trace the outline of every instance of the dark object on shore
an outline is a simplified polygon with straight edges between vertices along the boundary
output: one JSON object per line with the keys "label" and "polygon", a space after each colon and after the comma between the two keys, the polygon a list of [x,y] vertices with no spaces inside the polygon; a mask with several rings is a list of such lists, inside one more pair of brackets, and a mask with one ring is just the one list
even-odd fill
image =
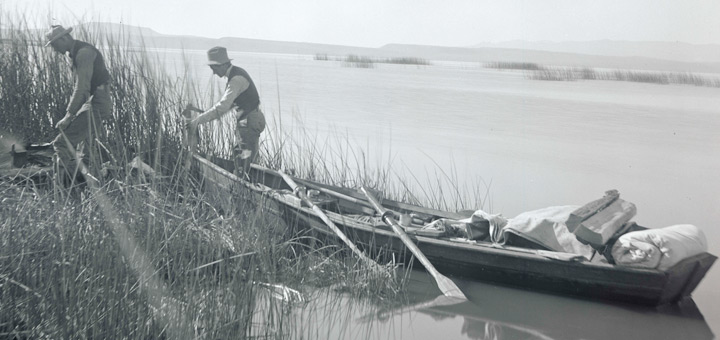
{"label": "dark object on shore", "polygon": [[24,150],[20,150],[20,148],[16,148],[16,144],[12,145],[10,153],[12,158],[12,165],[16,168],[21,168],[29,166],[46,167],[52,166],[52,159],[54,151],[51,143],[47,143],[43,144],[29,144],[24,147]]}
{"label": "dark object on shore", "polygon": [[11,159],[6,165],[4,162],[0,168],[0,179],[16,182],[31,182],[37,184],[44,184],[49,183],[52,172],[53,158],[54,150],[49,142],[44,144],[28,144],[21,148],[15,144],[11,145],[10,155]]}
{"label": "dark object on shore", "polygon": [[[424,225],[416,225],[414,221],[433,220],[444,218],[460,220],[468,216],[459,213],[437,210],[381,198],[383,207],[396,213],[424,217],[420,219],[413,218],[405,231],[430,262],[444,275],[454,275],[532,290],[571,295],[592,299],[611,300],[634,304],[659,305],[676,303],[692,293],[718,257],[705,252],[683,260],[666,270],[632,268],[613,265],[599,261],[578,261],[566,253],[504,245],[456,237],[427,237],[411,233]],[[313,195],[313,203],[322,209],[333,222],[361,248],[371,253],[392,254],[398,260],[409,262],[413,257],[399,237],[368,206],[363,194],[353,189],[343,188],[295,178],[296,182],[307,187],[322,188],[317,195]],[[232,174],[232,163],[221,159],[208,160],[198,155],[193,155],[193,162],[206,189],[225,191],[241,186],[259,197],[271,198],[276,204],[280,215],[289,225],[305,228],[331,237],[335,235],[311,209],[303,205],[276,171],[252,164],[250,178],[257,179],[252,183],[242,180]],[[635,229],[644,229],[633,224]]]}

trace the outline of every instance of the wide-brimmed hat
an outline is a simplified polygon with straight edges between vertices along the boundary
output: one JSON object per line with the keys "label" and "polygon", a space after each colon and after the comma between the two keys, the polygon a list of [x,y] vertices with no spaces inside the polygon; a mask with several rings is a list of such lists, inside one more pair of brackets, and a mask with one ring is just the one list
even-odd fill
{"label": "wide-brimmed hat", "polygon": [[45,45],[46,47],[48,46],[53,42],[65,35],[71,32],[73,29],[72,27],[65,29],[63,26],[59,25],[53,25],[50,29],[46,34],[46,39],[47,37],[48,41]]}
{"label": "wide-brimmed hat", "polygon": [[217,46],[209,49],[207,53],[208,57],[208,65],[221,65],[229,62],[233,60],[228,58],[227,49],[223,47]]}

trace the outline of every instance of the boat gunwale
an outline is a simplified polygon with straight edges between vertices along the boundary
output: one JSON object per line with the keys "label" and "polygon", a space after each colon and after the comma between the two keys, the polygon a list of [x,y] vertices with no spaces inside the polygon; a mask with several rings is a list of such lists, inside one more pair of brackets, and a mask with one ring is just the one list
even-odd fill
{"label": "boat gunwale", "polygon": [[[534,250],[516,247],[494,245],[490,242],[482,242],[468,243],[468,241],[462,241],[451,239],[445,239],[409,234],[410,237],[415,239],[419,244],[426,243],[442,246],[455,249],[461,249],[495,255],[510,256],[524,260],[534,260],[549,263],[555,263],[567,266],[574,266],[578,268],[591,268],[611,271],[614,272],[625,272],[631,274],[641,274],[663,276],[668,275],[674,267],[679,265],[684,262],[691,261],[709,256],[713,257],[715,256],[706,252],[687,258],[665,271],[654,268],[626,267],[603,263],[586,261],[567,261],[554,259],[532,252]],[[392,231],[378,228],[369,223],[346,218],[337,218],[345,216],[331,211],[324,212],[336,223],[342,224],[342,227],[357,228],[367,232],[382,234],[389,237],[396,237]],[[314,212],[310,209],[306,207],[297,207],[290,201],[280,197],[282,203],[309,216],[314,217]],[[333,234],[323,229],[322,231],[329,235]]]}
{"label": "boat gunwale", "polygon": [[[686,262],[693,261],[706,257],[716,257],[709,253],[705,252],[683,260],[666,270],[661,270],[654,268],[626,267],[605,263],[586,261],[564,261],[554,259],[535,253],[530,249],[508,246],[495,245],[491,242],[463,240],[455,240],[451,238],[436,238],[418,235],[409,235],[420,243],[428,243],[457,249],[461,248],[467,250],[476,251],[480,250],[485,253],[490,253],[497,255],[512,256],[523,259],[531,259],[546,262],[561,263],[565,265],[575,266],[579,268],[590,267],[609,270],[615,272],[626,272],[632,274],[660,275],[665,276],[670,274],[674,268]],[[336,222],[341,224],[345,227],[359,228],[367,232],[378,233],[391,237],[397,237],[392,231],[377,227],[370,223],[356,220],[339,213],[325,210],[326,214]],[[210,166],[232,180],[242,182],[244,186],[259,192],[277,191],[282,190],[272,188],[261,184],[251,183],[239,178],[230,172],[205,158],[195,154],[194,158]],[[294,209],[298,209],[310,216],[314,216],[314,212],[310,208],[296,205],[294,200],[288,200],[282,195],[272,195],[274,199]],[[276,176],[280,176],[276,171],[256,164],[252,164],[253,169]],[[298,179],[304,182],[309,182],[333,190],[342,188],[305,179]],[[402,203],[410,209],[417,206],[407,203]],[[400,203],[392,200],[384,200],[383,204],[387,202]],[[341,193],[351,192],[351,189],[346,189]],[[549,252],[562,253],[562,252],[549,251]]]}
{"label": "boat gunwale", "polygon": [[[440,247],[454,252],[477,253],[479,261],[465,261],[442,256],[444,252],[432,251],[434,260],[444,262],[446,266],[479,266],[495,272],[500,272],[510,275],[530,276],[537,280],[550,282],[554,280],[591,287],[595,286],[614,291],[611,295],[631,297],[641,304],[658,305],[675,302],[693,292],[687,292],[685,287],[697,279],[695,286],[700,282],[717,258],[716,256],[706,252],[684,259],[666,270],[651,268],[628,267],[589,261],[567,261],[550,258],[539,254],[531,249],[508,246],[498,246],[488,242],[481,242],[448,238],[436,238],[417,235],[411,235],[421,248]],[[336,235],[322,226],[307,221],[317,221],[317,217],[311,209],[300,204],[291,191],[283,188],[273,188],[262,183],[253,183],[239,178],[220,166],[195,154],[194,157],[233,182],[240,182],[249,189],[281,204],[300,217],[313,229],[331,236]],[[370,222],[360,221],[329,210],[323,209],[331,220],[346,229],[372,234],[379,234],[387,239],[390,245],[399,238],[392,231],[381,228]],[[515,265],[501,261],[497,265],[485,263],[481,258],[490,256],[503,258],[508,261],[515,261]],[[274,170],[253,164],[251,168],[276,178],[280,176]],[[516,265],[523,262],[531,261],[537,265]],[[339,203],[342,199],[335,196],[330,202]],[[337,187],[324,184],[322,186],[332,190]],[[361,204],[345,200],[350,204],[360,207]],[[406,207],[413,208],[412,204],[402,204]],[[564,294],[576,295],[570,290]],[[527,285],[517,284],[521,289]],[[548,269],[557,269],[551,274]],[[394,201],[384,199],[383,203]],[[692,270],[688,272],[688,266],[692,266]],[[403,251],[399,248],[390,251]],[[305,179],[301,181],[316,183]],[[351,188],[343,192],[352,192]],[[710,263],[703,268],[702,264]],[[587,298],[598,298],[590,295]]]}

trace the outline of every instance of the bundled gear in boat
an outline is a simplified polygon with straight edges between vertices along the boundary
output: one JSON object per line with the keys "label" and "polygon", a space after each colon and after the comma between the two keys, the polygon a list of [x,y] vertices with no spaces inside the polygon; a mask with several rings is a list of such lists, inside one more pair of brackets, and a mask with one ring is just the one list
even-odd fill
{"label": "bundled gear in boat", "polygon": [[707,251],[707,241],[705,235],[698,227],[688,224],[681,224],[659,229],[649,229],[630,232],[619,237],[613,246],[611,253],[616,265],[622,266],[648,268],[655,268],[661,270],[665,270],[685,259],[703,253]]}

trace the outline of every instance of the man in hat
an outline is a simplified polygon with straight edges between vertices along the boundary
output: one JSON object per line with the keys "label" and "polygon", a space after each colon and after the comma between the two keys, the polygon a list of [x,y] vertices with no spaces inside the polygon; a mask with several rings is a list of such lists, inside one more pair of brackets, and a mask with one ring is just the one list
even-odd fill
{"label": "man in hat", "polygon": [[[264,131],[266,123],[264,115],[260,109],[260,102],[258,92],[252,79],[244,69],[233,65],[228,57],[226,47],[214,47],[207,51],[208,63],[214,74],[220,77],[226,77],[228,81],[223,95],[217,103],[189,122],[189,131],[196,131],[198,125],[218,119],[228,112],[235,110],[237,122],[235,134],[237,143],[233,146],[233,156],[235,164],[235,174],[239,176],[247,176],[251,164],[256,158],[258,151],[260,134]],[[193,106],[189,105],[188,109]]]}
{"label": "man in hat", "polygon": [[61,167],[71,179],[78,173],[80,164],[74,151],[84,142],[82,154],[92,157],[91,165],[98,166],[102,163],[101,155],[107,153],[104,149],[97,146],[96,140],[104,140],[105,132],[102,122],[111,115],[112,105],[108,87],[110,76],[105,64],[103,57],[96,47],[83,41],[75,40],[70,34],[72,28],[65,28],[59,25],[53,25],[46,35],[48,41],[45,47],[50,46],[58,53],[68,55],[72,63],[72,69],[75,80],[73,92],[66,110],[66,114],[55,126],[62,131],[54,140],[53,145]]}

